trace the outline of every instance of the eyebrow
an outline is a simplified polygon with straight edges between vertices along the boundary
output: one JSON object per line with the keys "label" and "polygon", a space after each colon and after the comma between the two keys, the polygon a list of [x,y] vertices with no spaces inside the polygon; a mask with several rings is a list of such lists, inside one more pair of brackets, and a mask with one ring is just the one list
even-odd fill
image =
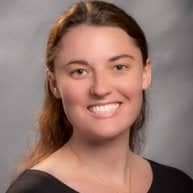
{"label": "eyebrow", "polygon": [[[129,58],[133,60],[135,59],[132,55],[124,54],[120,54],[122,55],[114,56],[108,59],[108,62],[113,62],[120,59],[125,58]],[[78,64],[85,65],[89,65],[89,63],[87,61],[83,60],[71,60],[64,65],[67,66],[68,66],[72,64]]]}

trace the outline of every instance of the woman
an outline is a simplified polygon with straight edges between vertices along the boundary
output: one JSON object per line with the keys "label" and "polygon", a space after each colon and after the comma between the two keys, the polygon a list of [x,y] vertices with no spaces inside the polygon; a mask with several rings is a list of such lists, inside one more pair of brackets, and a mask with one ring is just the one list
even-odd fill
{"label": "woman", "polygon": [[142,157],[136,153],[140,146],[140,135],[145,118],[145,91],[150,87],[152,66],[148,53],[147,43],[143,32],[135,20],[113,4],[101,1],[77,2],[62,15],[53,26],[48,40],[46,62],[47,68],[45,101],[39,121],[40,140],[27,160],[22,164],[21,173],[8,189],[6,193],[50,193],[54,192],[83,193],[154,193],[163,192],[188,193],[193,192],[193,181],[188,175],[178,169],[160,164]]}

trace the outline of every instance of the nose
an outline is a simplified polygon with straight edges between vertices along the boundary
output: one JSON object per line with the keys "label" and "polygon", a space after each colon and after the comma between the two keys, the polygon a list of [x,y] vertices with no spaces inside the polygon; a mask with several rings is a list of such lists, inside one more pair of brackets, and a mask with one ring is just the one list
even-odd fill
{"label": "nose", "polygon": [[96,75],[94,76],[92,81],[93,81],[91,86],[90,89],[90,94],[95,97],[102,98],[108,95],[112,92],[112,88],[109,80],[108,79],[107,74],[105,77],[105,74],[99,73],[98,74],[94,74]]}

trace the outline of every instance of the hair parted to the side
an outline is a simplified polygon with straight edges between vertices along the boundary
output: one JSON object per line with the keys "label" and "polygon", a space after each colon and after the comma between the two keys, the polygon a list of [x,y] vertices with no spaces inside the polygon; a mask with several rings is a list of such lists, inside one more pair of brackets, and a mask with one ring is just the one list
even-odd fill
{"label": "hair parted to the side", "polygon": [[[148,50],[145,36],[142,30],[135,20],[124,11],[111,3],[102,1],[82,1],[72,5],[67,11],[65,11],[55,23],[50,33],[47,44],[46,57],[46,66],[49,71],[54,72],[54,65],[58,50],[60,41],[67,31],[73,27],[83,24],[98,26],[112,26],[121,28],[130,36],[135,40],[136,46],[140,49],[144,65],[148,57]],[[69,140],[72,135],[73,129],[66,117],[63,108],[61,99],[56,99],[49,88],[47,79],[45,82],[45,99],[39,118],[39,123],[38,127],[39,133],[39,141],[33,148],[29,155],[27,155],[18,167],[18,172],[21,172],[35,165],[63,146]],[[129,146],[132,151],[139,151],[144,139],[142,127],[144,125],[146,106],[146,100],[145,91],[143,91],[143,101],[140,113],[137,119],[131,127],[130,135]]]}

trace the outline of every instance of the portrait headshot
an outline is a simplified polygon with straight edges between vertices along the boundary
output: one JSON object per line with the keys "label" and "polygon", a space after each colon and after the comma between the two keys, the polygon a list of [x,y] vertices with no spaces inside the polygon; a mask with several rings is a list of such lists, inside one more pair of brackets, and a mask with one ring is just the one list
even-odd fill
{"label": "portrait headshot", "polygon": [[193,91],[192,87],[193,77],[193,41],[192,37],[193,25],[193,4],[191,0],[179,1],[175,0],[161,1],[100,0],[40,1],[25,1],[17,0],[12,3],[4,1],[0,2],[1,44],[0,50],[1,70],[1,127],[0,192],[11,193],[136,193],[193,193],[193,143],[192,139],[193,133],[192,119],[193,101]]}

